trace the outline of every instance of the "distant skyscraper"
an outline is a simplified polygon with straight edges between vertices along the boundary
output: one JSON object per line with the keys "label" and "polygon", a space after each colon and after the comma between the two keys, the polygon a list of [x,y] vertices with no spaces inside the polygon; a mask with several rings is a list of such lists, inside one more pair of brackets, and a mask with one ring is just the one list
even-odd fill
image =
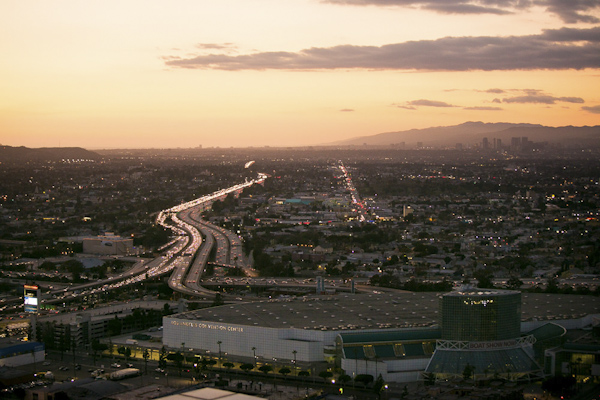
{"label": "distant skyscraper", "polygon": [[514,150],[519,150],[521,145],[521,138],[517,137],[512,137],[511,140],[511,149]]}
{"label": "distant skyscraper", "polygon": [[486,150],[489,149],[489,142],[487,137],[484,137],[482,140],[482,149]]}

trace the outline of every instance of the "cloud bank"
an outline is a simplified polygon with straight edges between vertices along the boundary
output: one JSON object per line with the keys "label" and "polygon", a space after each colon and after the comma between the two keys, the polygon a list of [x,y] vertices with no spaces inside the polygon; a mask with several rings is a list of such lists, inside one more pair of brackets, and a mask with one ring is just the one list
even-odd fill
{"label": "cloud bank", "polygon": [[464,110],[479,111],[499,111],[504,110],[500,107],[482,106],[476,106],[472,107],[463,107]]}
{"label": "cloud bank", "polygon": [[407,102],[408,107],[409,106],[419,106],[438,107],[457,107],[453,105],[445,102],[431,100],[421,99],[419,100],[415,100]]}
{"label": "cloud bank", "polygon": [[479,70],[488,71],[500,70],[573,69],[600,68],[600,27],[585,29],[566,28],[547,30],[537,35],[500,37],[447,37],[434,40],[413,41],[379,46],[366,46],[342,45],[326,48],[310,48],[295,52],[260,52],[242,55],[208,54],[189,57],[165,56],[163,60],[167,66],[179,68],[233,70],[321,70],[344,69],[398,70],[461,71]]}
{"label": "cloud bank", "polygon": [[600,114],[600,105],[596,106],[586,106],[582,107],[582,110],[588,111],[588,112],[596,114]]}
{"label": "cloud bank", "polygon": [[555,104],[556,102],[579,103],[584,103],[584,99],[577,97],[558,97],[547,95],[528,95],[524,96],[519,96],[507,98],[503,99],[502,102],[507,103],[525,103],[548,104]]}
{"label": "cloud bank", "polygon": [[455,0],[451,1],[445,0],[322,0],[323,3],[339,5],[362,6],[384,6],[411,7],[424,9],[446,14],[512,14],[520,10],[525,10],[535,6],[544,7],[547,11],[556,15],[566,23],[576,23],[580,22],[593,23],[599,22],[598,18],[591,14],[600,8],[600,3],[596,0]]}

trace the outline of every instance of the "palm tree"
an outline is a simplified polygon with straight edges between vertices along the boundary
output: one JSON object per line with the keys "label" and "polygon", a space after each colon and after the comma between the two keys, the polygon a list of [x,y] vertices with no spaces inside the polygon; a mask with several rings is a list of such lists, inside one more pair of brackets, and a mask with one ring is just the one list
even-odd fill
{"label": "palm tree", "polygon": [[296,357],[297,351],[295,350],[292,351],[293,355],[293,364],[295,375],[297,374]]}
{"label": "palm tree", "polygon": [[143,354],[142,353],[143,357],[145,366],[145,374],[147,374],[147,368],[148,360],[150,356],[148,349],[144,349]]}
{"label": "palm tree", "polygon": [[217,342],[219,349],[219,366],[221,366],[221,347],[222,341],[218,340],[220,341],[217,341]]}
{"label": "palm tree", "polygon": [[36,359],[35,348],[32,348],[31,350],[31,354],[33,358],[34,368],[35,371],[37,371],[37,366]]}

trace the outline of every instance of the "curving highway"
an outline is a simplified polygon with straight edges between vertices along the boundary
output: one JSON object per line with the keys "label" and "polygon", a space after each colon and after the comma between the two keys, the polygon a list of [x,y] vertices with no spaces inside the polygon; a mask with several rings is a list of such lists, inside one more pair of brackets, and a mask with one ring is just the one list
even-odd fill
{"label": "curving highway", "polygon": [[[160,212],[156,219],[156,223],[172,231],[174,236],[170,242],[160,248],[161,255],[151,260],[142,260],[127,271],[107,279],[80,285],[74,285],[69,288],[44,292],[43,296],[45,304],[62,302],[78,297],[110,290],[141,282],[170,272],[169,285],[172,289],[189,295],[205,297],[214,297],[216,293],[200,286],[199,284],[214,247],[217,246],[215,264],[228,267],[238,266],[250,269],[241,251],[241,241],[237,235],[200,219],[200,212],[210,208],[213,202],[224,199],[229,193],[238,193],[255,184],[262,184],[268,178],[266,174],[259,173],[258,177],[171,208]],[[1,300],[0,304],[3,311],[16,311],[23,306],[23,296]],[[231,259],[236,261],[231,264]]]}

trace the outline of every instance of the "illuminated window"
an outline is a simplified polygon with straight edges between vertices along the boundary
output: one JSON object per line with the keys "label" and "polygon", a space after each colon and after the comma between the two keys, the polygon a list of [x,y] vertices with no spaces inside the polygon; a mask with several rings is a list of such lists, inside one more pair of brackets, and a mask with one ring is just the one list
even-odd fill
{"label": "illuminated window", "polygon": [[404,357],[406,356],[406,352],[404,348],[404,345],[400,343],[396,343],[395,345],[394,343],[394,353],[396,357]]}
{"label": "illuminated window", "polygon": [[424,354],[429,355],[433,354],[433,346],[431,342],[423,342],[422,345],[424,353]]}
{"label": "illuminated window", "polygon": [[364,345],[363,348],[364,353],[367,358],[374,358],[376,354],[375,351],[374,346],[372,345]]}

